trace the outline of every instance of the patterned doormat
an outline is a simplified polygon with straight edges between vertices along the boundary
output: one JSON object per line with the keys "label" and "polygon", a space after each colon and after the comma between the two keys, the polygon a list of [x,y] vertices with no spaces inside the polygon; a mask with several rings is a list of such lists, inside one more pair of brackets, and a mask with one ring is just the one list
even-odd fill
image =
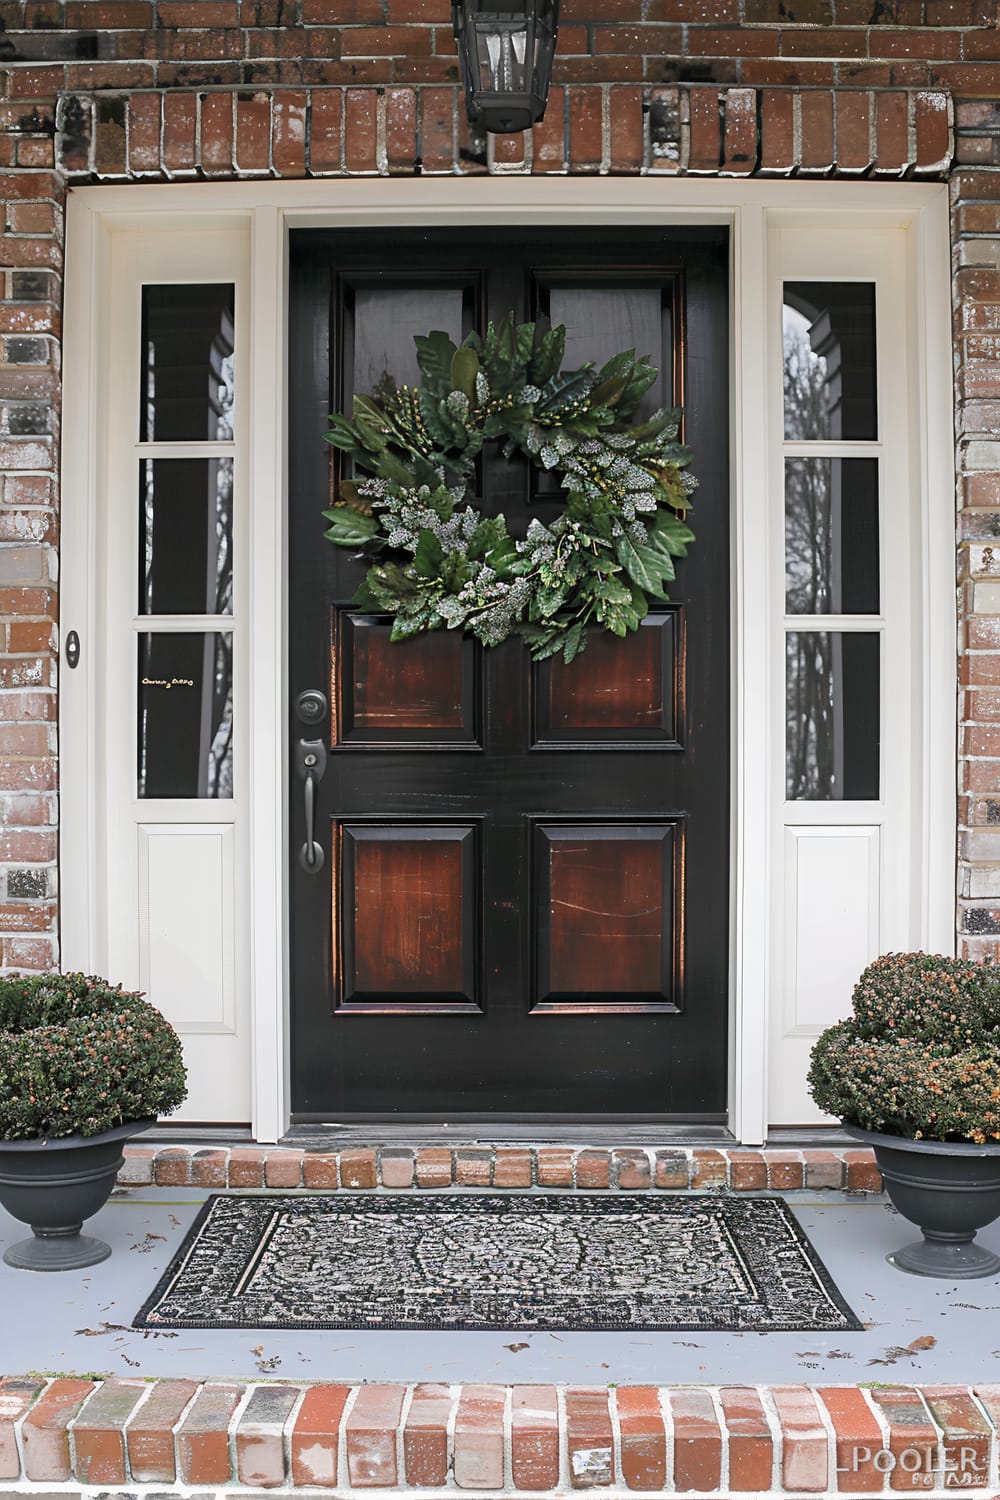
{"label": "patterned doormat", "polygon": [[339,1194],[331,1195],[212,1197],[207,1201],[169,1268],[135,1319],[134,1327],[181,1328],[608,1330],[856,1330],[862,1328],[785,1203],[779,1198],[701,1198],[684,1194],[600,1199],[570,1195],[450,1195],[432,1198]]}

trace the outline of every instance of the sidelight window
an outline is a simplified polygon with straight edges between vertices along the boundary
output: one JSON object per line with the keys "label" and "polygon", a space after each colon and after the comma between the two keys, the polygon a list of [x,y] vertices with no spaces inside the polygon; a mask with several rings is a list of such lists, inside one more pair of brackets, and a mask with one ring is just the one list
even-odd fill
{"label": "sidelight window", "polygon": [[233,521],[235,379],[234,288],[232,284],[172,283],[143,286],[137,456],[137,597],[135,603],[137,694],[137,789],[139,798],[227,799],[233,796]]}
{"label": "sidelight window", "polygon": [[880,462],[877,397],[875,288],[873,282],[785,281],[783,297],[783,351],[786,736],[785,793],[790,801],[870,800],[880,795],[880,659],[883,620],[880,611]]}

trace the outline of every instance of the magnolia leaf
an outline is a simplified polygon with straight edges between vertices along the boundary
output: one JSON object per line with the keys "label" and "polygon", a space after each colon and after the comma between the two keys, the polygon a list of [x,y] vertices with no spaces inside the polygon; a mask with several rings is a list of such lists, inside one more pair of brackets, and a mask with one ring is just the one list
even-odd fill
{"label": "magnolia leaf", "polygon": [[505,579],[513,576],[518,559],[518,555],[515,544],[511,538],[506,537],[488,551],[485,560],[499,578]]}
{"label": "magnolia leaf", "polygon": [[331,445],[354,454],[362,448],[357,432],[351,422],[341,414],[335,414],[330,417],[333,426],[325,435],[325,440]]}
{"label": "magnolia leaf", "polygon": [[528,368],[528,377],[532,384],[543,387],[559,373],[565,352],[565,327],[560,325],[540,335],[536,324],[534,352]]}
{"label": "magnolia leaf", "polygon": [[513,312],[509,312],[502,321],[497,330],[496,339],[496,349],[499,359],[504,363],[509,366],[513,360],[515,343],[515,326]]}
{"label": "magnolia leaf", "polygon": [[429,578],[435,578],[439,575],[444,559],[442,544],[432,531],[424,529],[419,532],[418,541],[413,557],[413,566],[421,574]]}
{"label": "magnolia leaf", "polygon": [[337,504],[346,506],[364,516],[372,516],[373,510],[371,501],[360,493],[358,483],[352,480],[340,480],[337,491]]}
{"label": "magnolia leaf", "polygon": [[641,444],[657,436],[668,428],[677,428],[681,414],[679,409],[660,408],[644,423],[630,428],[630,434],[637,444]]}
{"label": "magnolia leaf", "polygon": [[452,363],[456,350],[453,341],[445,331],[436,330],[425,336],[420,334],[414,337],[417,354],[417,362],[435,397],[446,395],[450,387]]}
{"label": "magnolia leaf", "polygon": [[480,366],[479,358],[475,350],[464,345],[455,352],[451,362],[450,375],[451,389],[459,391],[466,396],[472,406],[476,401],[476,379]]}
{"label": "magnolia leaf", "polygon": [[355,395],[353,403],[353,411],[355,423],[362,421],[373,423],[380,428],[384,428],[387,424],[387,418],[384,408],[372,399],[362,395]]}
{"label": "magnolia leaf", "polygon": [[330,528],[324,533],[325,537],[339,546],[356,548],[363,545],[374,537],[378,530],[378,522],[374,516],[361,514],[347,505],[338,505],[322,512],[323,516],[331,522]]}
{"label": "magnolia leaf", "polygon": [[637,363],[634,350],[628,350],[611,357],[598,371],[598,380],[603,380],[622,378],[626,384],[633,372]]}
{"label": "magnolia leaf", "polygon": [[393,482],[407,488],[412,487],[416,476],[403,462],[387,449],[378,455],[375,465],[375,472],[382,478]]}
{"label": "magnolia leaf", "polygon": [[552,585],[547,587],[542,585],[536,590],[535,599],[538,618],[546,620],[554,616],[566,601],[568,591],[564,585]]}
{"label": "magnolia leaf", "polygon": [[418,634],[427,629],[432,628],[430,612],[426,609],[420,611],[413,615],[395,614],[390,639],[393,643],[404,640]]}
{"label": "magnolia leaf", "polygon": [[390,561],[372,570],[372,582],[392,590],[401,597],[411,597],[420,592],[420,584],[409,575],[406,566]]}
{"label": "magnolia leaf", "polygon": [[531,361],[535,340],[535,325],[532,321],[518,326],[515,331],[515,347],[518,363],[527,367]]}
{"label": "magnolia leaf", "polygon": [[687,525],[670,512],[661,509],[657,513],[651,529],[651,535],[662,548],[673,556],[685,556],[688,544],[695,539],[695,535]]}
{"label": "magnolia leaf", "polygon": [[584,625],[582,621],[578,621],[567,629],[563,646],[563,662],[568,665],[584,648]]}
{"label": "magnolia leaf", "polygon": [[649,544],[635,543],[627,534],[616,539],[616,555],[631,578],[645,592],[661,599],[668,598],[660,580],[671,580],[675,575],[670,557]]}
{"label": "magnolia leaf", "polygon": [[628,634],[628,628],[621,616],[616,612],[603,609],[599,606],[598,613],[600,620],[605,624],[607,629],[617,636],[623,638]]}
{"label": "magnolia leaf", "polygon": [[605,604],[621,605],[631,603],[631,590],[617,579],[607,578],[601,578],[594,583],[591,592]]}
{"label": "magnolia leaf", "polygon": [[564,632],[562,628],[548,623],[543,626],[528,624],[523,624],[518,628],[518,632],[530,647],[533,661],[540,661],[557,653],[563,644]]}
{"label": "magnolia leaf", "polygon": [[568,406],[583,399],[591,389],[593,384],[593,373],[588,365],[582,369],[556,378],[548,383],[540,401],[536,404],[535,411],[536,417],[553,416]]}
{"label": "magnolia leaf", "polygon": [[620,400],[618,408],[619,415],[623,421],[629,421],[642,399],[658,378],[658,371],[644,357],[637,361],[633,374]]}
{"label": "magnolia leaf", "polygon": [[619,401],[627,386],[627,379],[620,377],[611,377],[602,380],[591,390],[590,399],[592,406],[597,407],[603,406],[612,407]]}

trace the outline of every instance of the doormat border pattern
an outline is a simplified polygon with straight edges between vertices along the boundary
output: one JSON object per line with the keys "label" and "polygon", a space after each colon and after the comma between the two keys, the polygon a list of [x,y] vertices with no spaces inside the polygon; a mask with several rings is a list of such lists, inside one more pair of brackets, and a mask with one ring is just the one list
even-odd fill
{"label": "doormat border pattern", "polygon": [[116,1380],[11,1376],[1,1382],[6,1483],[59,1481],[107,1487],[137,1484],[209,1486],[205,1500],[236,1485],[285,1493],[419,1493],[430,1500],[467,1492],[554,1494],[587,1487],[609,1494],[742,1493],[897,1494],[899,1481],[927,1496],[954,1495],[957,1487],[996,1494],[1000,1453],[1000,1385],[872,1387],[795,1385],[580,1388],[540,1384],[527,1387],[483,1383],[449,1386],[181,1380],[162,1378],[126,1387]]}
{"label": "doormat border pattern", "polygon": [[780,1197],[666,1194],[644,1199],[623,1196],[458,1194],[421,1198],[356,1194],[268,1195],[214,1194],[202,1207],[167,1268],[133,1320],[134,1328],[412,1331],[799,1332],[861,1331],[862,1326],[787,1204]]}
{"label": "doormat border pattern", "polygon": [[449,1146],[354,1146],[325,1150],[239,1145],[156,1144],[155,1140],[126,1147],[118,1180],[119,1186],[192,1186],[211,1189],[407,1190],[416,1189],[572,1189],[590,1191],[694,1190],[785,1191],[825,1189],[864,1193],[880,1193],[883,1184],[871,1149],[838,1147],[794,1150],[783,1148],[645,1148],[633,1146],[490,1145],[479,1142]]}

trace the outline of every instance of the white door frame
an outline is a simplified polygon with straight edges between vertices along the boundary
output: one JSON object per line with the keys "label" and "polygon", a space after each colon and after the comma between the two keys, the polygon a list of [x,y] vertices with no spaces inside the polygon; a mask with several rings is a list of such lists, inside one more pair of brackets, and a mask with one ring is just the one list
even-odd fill
{"label": "white door frame", "polygon": [[910,282],[914,504],[919,506],[920,564],[916,571],[924,675],[914,722],[925,813],[917,836],[921,869],[906,930],[882,934],[890,945],[950,949],[954,942],[954,685],[952,396],[947,189],[942,185],[673,178],[659,175],[633,178],[414,178],[85,187],[71,190],[68,204],[63,448],[62,625],[84,639],[82,667],[61,673],[62,929],[64,965],[97,968],[102,955],[101,868],[105,815],[95,792],[104,729],[85,646],[98,637],[99,577],[103,563],[97,500],[104,475],[100,436],[105,421],[109,242],[116,231],[245,227],[251,250],[249,634],[249,865],[238,922],[247,944],[252,1026],[253,1130],[260,1142],[276,1141],[288,1124],[286,797],[287,717],[286,453],[285,390],[287,232],[290,227],[524,223],[543,224],[726,223],[732,232],[731,363],[733,631],[730,1123],[736,1138],[748,1144],[763,1141],[767,1125],[768,1013],[778,976],[768,909],[780,825],[770,778],[759,773],[784,752],[775,739],[776,660],[766,600],[779,579],[769,529],[768,433],[773,430],[773,362],[781,350],[768,321],[769,237],[777,225],[842,223],[847,214],[866,230],[903,229],[901,274]]}

